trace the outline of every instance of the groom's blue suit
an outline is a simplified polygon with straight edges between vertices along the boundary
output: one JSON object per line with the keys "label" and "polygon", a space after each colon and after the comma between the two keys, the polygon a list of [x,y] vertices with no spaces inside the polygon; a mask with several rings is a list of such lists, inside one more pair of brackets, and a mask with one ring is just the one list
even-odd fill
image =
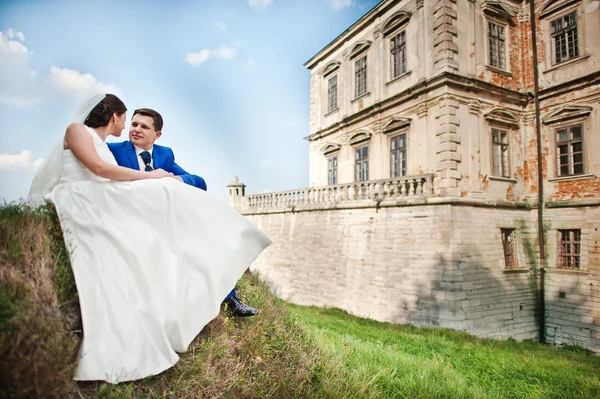
{"label": "groom's blue suit", "polygon": [[[153,145],[152,155],[155,169],[162,169],[175,175],[180,177],[184,183],[188,184],[206,191],[207,188],[205,180],[200,176],[189,174],[174,161],[174,155],[172,149],[168,147],[157,145]],[[117,161],[118,165],[129,168],[139,170],[139,165],[137,156],[134,145],[129,141],[125,141],[120,143],[108,143],[108,146]]]}
{"label": "groom's blue suit", "polygon": [[[183,182],[206,191],[207,187],[204,179],[199,176],[190,174],[174,162],[174,155],[171,148],[154,144],[152,154],[155,169],[162,169],[182,178]],[[129,141],[125,141],[120,143],[107,143],[116,160],[118,165],[132,169],[139,170],[139,164],[134,145]],[[229,295],[224,299],[226,300],[237,295],[234,288]]]}

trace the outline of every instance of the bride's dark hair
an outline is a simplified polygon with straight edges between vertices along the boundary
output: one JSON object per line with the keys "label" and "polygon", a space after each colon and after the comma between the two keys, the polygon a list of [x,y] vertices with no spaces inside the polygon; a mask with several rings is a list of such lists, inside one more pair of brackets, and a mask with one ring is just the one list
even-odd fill
{"label": "bride's dark hair", "polygon": [[127,111],[125,104],[116,96],[112,94],[107,94],[105,98],[94,107],[86,119],[84,123],[87,127],[93,128],[106,126],[109,122],[114,112],[120,115]]}

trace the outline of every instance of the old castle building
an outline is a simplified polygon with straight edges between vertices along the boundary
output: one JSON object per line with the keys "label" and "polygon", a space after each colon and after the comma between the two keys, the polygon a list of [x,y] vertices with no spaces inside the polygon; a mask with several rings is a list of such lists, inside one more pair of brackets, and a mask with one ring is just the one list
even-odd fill
{"label": "old castle building", "polygon": [[[254,265],[279,296],[297,303],[341,308],[355,314],[385,321],[457,328],[482,336],[545,339],[551,342],[577,344],[600,352],[600,92],[600,2],[596,0],[535,0],[535,43],[532,39],[530,2],[521,0],[383,0],[305,64],[310,71],[309,188],[245,197],[243,185],[236,181],[230,187],[230,202],[274,239],[274,243]],[[543,252],[537,238],[543,232]]]}

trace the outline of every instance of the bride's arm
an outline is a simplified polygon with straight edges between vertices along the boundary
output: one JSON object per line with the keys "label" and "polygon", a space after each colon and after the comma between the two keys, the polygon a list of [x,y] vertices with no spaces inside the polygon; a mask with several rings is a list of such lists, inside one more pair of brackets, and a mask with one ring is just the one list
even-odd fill
{"label": "bride's arm", "polygon": [[125,181],[158,178],[173,176],[173,174],[160,169],[149,172],[141,171],[110,164],[102,160],[95,149],[92,138],[86,130],[85,126],[79,123],[73,123],[66,129],[65,140],[68,147],[82,164],[94,174],[107,179],[119,181]]}

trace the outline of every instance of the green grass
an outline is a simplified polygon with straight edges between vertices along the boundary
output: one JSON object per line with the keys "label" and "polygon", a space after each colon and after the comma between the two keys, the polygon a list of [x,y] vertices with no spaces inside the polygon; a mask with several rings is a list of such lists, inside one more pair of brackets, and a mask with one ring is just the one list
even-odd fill
{"label": "green grass", "polygon": [[203,330],[174,367],[159,375],[132,382],[113,385],[102,382],[77,383],[72,380],[81,333],[77,293],[56,214],[50,207],[34,211],[15,204],[0,206],[0,397],[25,398],[374,398],[600,398],[600,358],[579,347],[554,348],[533,342],[499,341],[477,338],[454,330],[419,328],[408,325],[395,325],[357,318],[339,310],[294,306],[274,297],[256,274],[245,275],[239,283],[238,292],[245,301],[261,310],[257,316],[245,319],[232,318],[224,311]]}
{"label": "green grass", "polygon": [[342,364],[344,375],[360,394],[350,392],[339,397],[412,398],[600,398],[600,357],[579,348],[556,348],[529,341],[519,343],[513,340],[501,341],[477,338],[464,333],[448,329],[430,328],[420,328],[409,325],[396,325],[357,318],[337,309],[323,309],[288,305],[298,323],[308,331],[319,347]]}

